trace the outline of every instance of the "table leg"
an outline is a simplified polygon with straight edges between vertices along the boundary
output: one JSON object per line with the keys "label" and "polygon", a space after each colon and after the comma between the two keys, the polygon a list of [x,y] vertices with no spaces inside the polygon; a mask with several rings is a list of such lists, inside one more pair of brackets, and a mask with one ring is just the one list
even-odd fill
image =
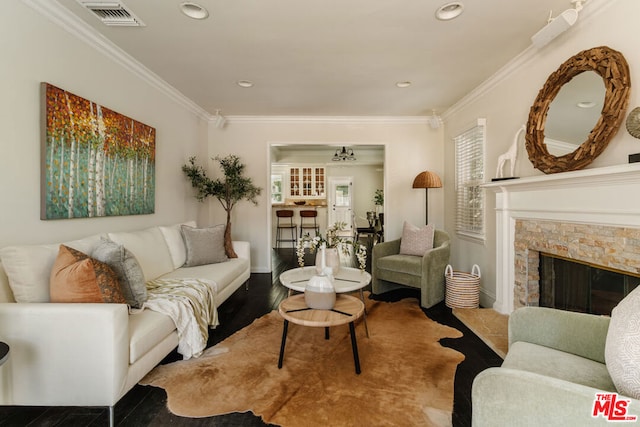
{"label": "table leg", "polygon": [[354,323],[350,321],[349,326],[349,327],[351,338],[352,348],[354,360],[356,374],[360,374],[361,372],[358,352],[355,331]]}
{"label": "table leg", "polygon": [[359,291],[361,300],[365,306],[363,314],[363,319],[365,327],[366,335],[368,339],[369,337],[369,332],[367,322],[367,316],[366,303],[364,299],[363,289],[361,288]]}
{"label": "table leg", "polygon": [[285,319],[284,321],[283,332],[280,351],[278,363],[278,369],[282,368],[284,353],[288,328],[289,321]]}

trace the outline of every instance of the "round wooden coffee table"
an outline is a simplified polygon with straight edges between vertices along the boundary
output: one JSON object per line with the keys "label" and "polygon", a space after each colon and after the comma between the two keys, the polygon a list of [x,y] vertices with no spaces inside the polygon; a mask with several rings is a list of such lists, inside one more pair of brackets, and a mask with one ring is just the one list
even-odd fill
{"label": "round wooden coffee table", "polygon": [[286,299],[281,302],[278,309],[280,314],[284,320],[283,332],[280,352],[278,364],[278,368],[282,368],[288,328],[289,322],[303,326],[314,327],[325,327],[325,338],[329,340],[329,327],[348,324],[349,327],[356,375],[361,373],[354,322],[364,314],[364,303],[355,297],[347,295],[336,295],[336,302],[333,310],[322,310],[308,308],[305,302],[304,294],[297,294]]}
{"label": "round wooden coffee table", "polygon": [[[360,298],[363,303],[365,302],[363,290],[371,281],[371,274],[357,268],[347,267],[342,266],[334,278],[333,284],[337,294],[353,292],[359,292]],[[315,266],[306,266],[306,267],[290,269],[282,273],[279,277],[281,283],[290,290],[288,295],[291,295],[291,291],[304,292],[307,284],[311,277],[317,274]],[[364,316],[364,321],[366,336],[369,337],[369,332],[367,322],[367,314],[365,309]]]}

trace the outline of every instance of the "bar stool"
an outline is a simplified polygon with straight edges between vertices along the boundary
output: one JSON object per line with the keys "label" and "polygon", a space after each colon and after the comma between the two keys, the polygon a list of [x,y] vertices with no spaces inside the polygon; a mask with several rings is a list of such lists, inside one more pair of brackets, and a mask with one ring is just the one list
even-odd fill
{"label": "bar stool", "polygon": [[[293,223],[294,210],[277,210],[276,213],[277,218],[276,241],[276,248],[280,248],[280,242],[291,242],[297,245],[297,225]],[[289,230],[291,234],[291,238],[284,239],[283,233]]]}
{"label": "bar stool", "polygon": [[320,233],[320,229],[317,223],[317,210],[301,210],[300,213],[301,220],[300,223],[300,237],[302,238],[304,234],[304,230],[307,229],[314,230],[317,237]]}

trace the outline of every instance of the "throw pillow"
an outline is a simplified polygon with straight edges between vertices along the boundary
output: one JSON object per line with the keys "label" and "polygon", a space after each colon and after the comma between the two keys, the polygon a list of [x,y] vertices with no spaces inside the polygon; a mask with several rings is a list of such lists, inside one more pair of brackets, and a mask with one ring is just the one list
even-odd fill
{"label": "throw pillow", "polygon": [[403,231],[400,246],[400,254],[409,255],[422,256],[429,250],[433,248],[434,230],[433,225],[427,225],[419,227],[410,224],[405,221],[403,225]]}
{"label": "throw pillow", "polygon": [[144,303],[147,299],[147,292],[144,274],[135,256],[122,245],[116,243],[108,239],[102,239],[92,253],[93,258],[106,264],[114,271],[118,279],[122,293],[128,305],[134,308],[141,308]]}
{"label": "throw pillow", "polygon": [[626,396],[636,399],[640,399],[640,287],[637,287],[622,300],[612,311],[610,324],[607,335],[605,347],[605,360],[608,371],[618,392]]}
{"label": "throw pillow", "polygon": [[206,264],[220,263],[228,260],[224,247],[224,237],[225,225],[218,225],[211,227],[201,229],[188,226],[182,224],[181,229],[186,249],[186,261],[184,265],[188,267]]}
{"label": "throw pillow", "polygon": [[50,282],[50,292],[51,302],[56,303],[126,303],[119,286],[117,276],[109,266],[88,256],[84,253],[64,245],[61,245],[51,273]]}
{"label": "throw pillow", "polygon": [[167,226],[158,226],[163,235],[169,248],[169,249],[173,263],[173,267],[176,269],[182,267],[186,260],[186,250],[183,238],[181,232],[181,225],[186,225],[196,227],[196,221],[188,221],[188,222]]}

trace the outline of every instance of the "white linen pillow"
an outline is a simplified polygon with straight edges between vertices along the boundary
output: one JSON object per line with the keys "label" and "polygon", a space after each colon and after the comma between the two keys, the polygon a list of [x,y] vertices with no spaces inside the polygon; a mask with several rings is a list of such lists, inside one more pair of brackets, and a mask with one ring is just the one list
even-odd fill
{"label": "white linen pillow", "polygon": [[[0,256],[4,268],[9,280],[9,285],[17,303],[23,303],[50,302],[50,293],[49,284],[51,271],[58,254],[60,243],[55,244],[10,246],[0,249]],[[100,242],[101,235],[98,234],[81,239],[62,243],[64,245],[85,253],[91,253],[96,245]]]}
{"label": "white linen pillow", "polygon": [[186,261],[186,249],[182,234],[180,229],[181,225],[185,225],[196,228],[196,221],[187,221],[187,222],[175,224],[170,226],[161,226],[159,227],[165,239],[169,249],[173,263],[174,269],[182,267]]}
{"label": "white linen pillow", "polygon": [[108,237],[115,242],[121,244],[134,254],[144,273],[145,281],[153,280],[161,276],[174,270],[173,263],[169,249],[165,239],[159,227],[152,227],[141,231],[108,233]]}
{"label": "white linen pillow", "polygon": [[181,229],[185,244],[187,254],[187,258],[184,265],[187,267],[224,262],[228,260],[224,247],[224,234],[226,226],[222,224],[206,228],[195,228],[183,225]]}
{"label": "white linen pillow", "polygon": [[605,359],[607,369],[618,392],[626,396],[636,399],[640,399],[640,286],[630,293],[612,310],[611,319],[605,345]]}
{"label": "white linen pillow", "polygon": [[434,229],[433,225],[427,225],[419,227],[410,224],[405,221],[403,225],[403,231],[400,246],[400,254],[409,255],[422,256],[429,250],[433,248]]}

